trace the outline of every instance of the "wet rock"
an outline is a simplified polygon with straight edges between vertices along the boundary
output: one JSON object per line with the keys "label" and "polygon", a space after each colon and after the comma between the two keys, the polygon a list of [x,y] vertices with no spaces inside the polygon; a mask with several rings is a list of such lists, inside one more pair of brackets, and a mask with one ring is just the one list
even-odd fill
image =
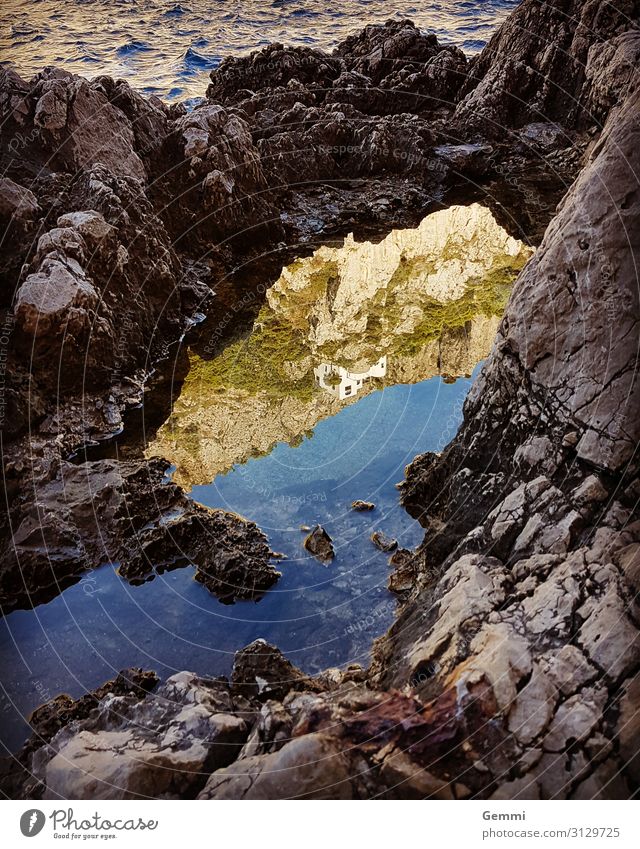
{"label": "wet rock", "polygon": [[398,544],[397,540],[386,535],[381,531],[376,531],[371,534],[371,540],[376,547],[382,551],[389,552],[397,548]]}
{"label": "wet rock", "polygon": [[257,640],[235,654],[231,680],[233,690],[247,697],[255,698],[260,701],[266,701],[270,699],[282,701],[290,691],[313,690],[315,685],[312,680],[298,669],[275,647],[262,640]]}
{"label": "wet rock", "polygon": [[619,742],[620,756],[632,781],[637,782],[640,778],[640,713],[637,708],[640,703],[640,674],[625,682],[620,703],[620,713],[617,726],[616,736]]}
{"label": "wet rock", "polygon": [[[93,461],[77,465],[63,462],[58,476],[39,489],[35,503],[16,514],[18,521],[5,553],[0,578],[1,597],[4,610],[52,597],[67,583],[88,569],[109,561],[120,563],[119,575],[134,584],[150,579],[160,572],[193,564],[197,566],[196,579],[225,601],[256,598],[276,582],[281,574],[269,562],[272,554],[265,537],[256,525],[234,514],[208,509],[190,500],[179,487],[163,480],[168,463],[155,459],[148,462]],[[18,573],[15,567],[16,559],[21,565]]]}
{"label": "wet rock", "polygon": [[371,502],[359,500],[352,502],[351,508],[358,512],[366,512],[371,511],[375,509],[375,504]]}
{"label": "wet rock", "polygon": [[324,528],[317,524],[303,542],[304,547],[315,557],[322,562],[327,562],[332,560],[335,554],[331,538]]}

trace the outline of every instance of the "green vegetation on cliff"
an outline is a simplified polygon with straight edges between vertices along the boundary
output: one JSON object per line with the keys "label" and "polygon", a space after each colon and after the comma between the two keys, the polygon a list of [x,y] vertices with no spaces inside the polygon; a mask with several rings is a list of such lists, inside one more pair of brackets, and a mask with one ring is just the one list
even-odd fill
{"label": "green vegetation on cliff", "polygon": [[[213,360],[206,361],[194,356],[185,387],[193,386],[195,391],[220,392],[231,389],[239,390],[251,395],[264,394],[268,397],[288,396],[307,401],[315,391],[313,367],[323,361],[353,369],[364,361],[375,362],[382,355],[413,355],[448,329],[463,327],[477,315],[500,316],[504,311],[513,281],[525,263],[527,257],[524,251],[515,257],[502,255],[495,260],[489,271],[480,278],[470,279],[462,296],[455,300],[441,302],[424,294],[419,286],[410,284],[435,271],[433,262],[422,257],[402,260],[386,285],[378,289],[374,296],[363,301],[355,316],[357,325],[366,318],[366,333],[345,332],[343,338],[315,346],[310,338],[309,325],[314,306],[323,300],[332,312],[335,288],[339,283],[339,269],[336,261],[327,261],[308,272],[306,285],[300,287],[276,288],[271,291],[269,301],[263,305],[250,335],[232,344]],[[306,260],[298,260],[287,268],[288,277],[304,272]],[[353,357],[354,348],[358,351],[357,364]],[[351,357],[344,355],[347,348],[351,350]]]}

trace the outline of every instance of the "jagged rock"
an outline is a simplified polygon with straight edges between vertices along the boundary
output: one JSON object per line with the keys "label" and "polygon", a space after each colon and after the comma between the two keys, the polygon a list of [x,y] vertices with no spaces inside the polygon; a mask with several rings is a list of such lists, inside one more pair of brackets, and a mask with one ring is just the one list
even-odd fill
{"label": "jagged rock", "polygon": [[331,538],[324,528],[317,524],[304,540],[303,545],[311,554],[322,562],[326,562],[332,560],[335,554]]}
{"label": "jagged rock", "polygon": [[416,770],[416,765],[406,753],[394,750],[386,757],[381,760],[382,764],[380,772],[380,776],[384,784],[400,792],[403,798],[450,800],[454,798],[453,789],[450,782],[440,779],[425,769]]}
{"label": "jagged rock", "polygon": [[359,500],[352,502],[351,508],[358,512],[366,512],[371,511],[375,509],[375,504],[371,502]]}
{"label": "jagged rock", "polygon": [[640,675],[636,675],[633,679],[628,680],[625,685],[620,703],[620,713],[616,730],[616,736],[619,742],[619,748],[620,756],[627,772],[634,782],[640,781],[640,713],[637,708],[640,703]]}
{"label": "jagged rock", "polygon": [[540,665],[536,663],[530,680],[520,692],[509,714],[509,729],[523,745],[529,745],[546,729],[553,715],[556,699],[557,688],[541,669]]}
{"label": "jagged rock", "polygon": [[571,795],[571,799],[586,800],[611,799],[629,799],[630,789],[629,785],[621,774],[619,762],[615,759],[611,760],[597,767],[591,775],[578,785]]}
{"label": "jagged rock", "polygon": [[187,797],[198,792],[208,771],[225,765],[233,760],[246,738],[249,726],[246,720],[233,712],[234,704],[226,685],[184,672],[173,676],[152,695],[141,701],[133,701],[127,696],[109,696],[103,699],[80,730],[63,728],[49,743],[36,751],[32,764],[34,776],[43,783],[43,798],[114,799],[149,797]]}
{"label": "jagged rock", "polygon": [[21,272],[24,258],[30,250],[36,224],[41,212],[40,206],[33,192],[8,177],[1,177],[0,182],[0,232],[2,232],[2,255],[0,261],[0,309],[10,307]]}
{"label": "jagged rock", "polygon": [[459,665],[453,673],[456,679],[467,686],[479,679],[486,678],[491,684],[499,711],[507,712],[516,698],[520,681],[531,672],[532,661],[529,647],[525,639],[521,637],[506,623],[486,625],[472,641],[470,658]]}
{"label": "jagged rock", "polygon": [[572,496],[575,501],[579,504],[584,504],[599,503],[606,500],[608,496],[608,491],[596,475],[589,475],[574,492]]}
{"label": "jagged rock", "polygon": [[397,548],[398,544],[397,540],[387,536],[381,531],[376,531],[371,534],[371,540],[376,547],[382,551],[389,552]]}
{"label": "jagged rock", "polygon": [[543,741],[543,748],[547,751],[565,751],[570,741],[580,742],[584,741],[601,721],[602,711],[606,702],[606,691],[602,688],[587,689],[563,702],[558,709]]}
{"label": "jagged rock", "polygon": [[271,89],[296,82],[309,85],[320,92],[329,88],[341,71],[342,62],[310,48],[288,48],[276,42],[259,51],[255,51],[247,57],[227,57],[211,74],[211,83],[207,90],[208,99],[219,104],[240,100],[245,91],[258,92],[264,89]]}
{"label": "jagged rock", "polygon": [[[9,445],[13,520],[30,587],[46,590],[96,556],[94,533],[83,534],[98,499],[105,535],[136,580],[197,557],[213,557],[213,581],[218,581],[222,545],[205,546],[199,531],[210,522],[216,543],[228,532],[248,539],[250,561],[266,562],[269,546],[254,525],[205,512],[174,488],[139,481],[150,472],[119,464],[125,482],[111,480],[116,466],[89,463],[71,470],[59,457],[71,445],[76,369],[89,351],[90,380],[106,411],[102,425],[118,426],[122,401],[110,392],[114,369],[131,376],[144,364],[152,342],[174,339],[184,328],[180,290],[191,258],[242,230],[212,257],[210,269],[223,271],[260,253],[270,238],[299,242],[332,234],[374,232],[420,218],[469,175],[512,234],[545,237],[517,281],[491,354],[467,399],[461,429],[445,451],[417,458],[408,468],[402,500],[425,526],[425,540],[415,554],[416,582],[393,627],[375,646],[370,672],[309,683],[278,657],[279,676],[266,683],[282,701],[250,702],[221,682],[205,682],[182,672],[155,695],[104,695],[90,713],[57,730],[58,705],[42,711],[55,735],[23,763],[54,796],[88,797],[145,795],[250,798],[403,796],[439,793],[500,799],[630,796],[638,781],[633,715],[637,714],[638,612],[634,602],[640,529],[633,519],[638,493],[639,386],[633,344],[639,316],[634,235],[640,226],[637,185],[640,97],[637,85],[637,1],[548,4],[524,0],[468,70],[464,58],[403,21],[372,28],[339,47],[335,55],[275,46],[253,56],[229,61],[213,74],[208,103],[188,114],[153,104],[145,121],[142,99],[105,77],[89,82],[49,69],[29,85],[11,70],[0,70],[6,212],[19,238],[11,248],[4,276],[7,306],[16,288],[19,325],[13,343],[10,434],[26,433],[41,455],[35,480],[18,447]],[[73,329],[61,399],[51,395],[53,361],[67,320]],[[19,573],[6,546],[1,581],[8,604],[21,603]],[[263,688],[256,666],[248,663],[237,687]],[[182,511],[170,532],[155,521],[177,503]],[[45,294],[41,273],[60,281],[60,304]],[[103,335],[101,348],[86,338],[92,310]],[[30,351],[40,314],[47,332],[38,338],[33,361],[20,355]],[[481,145],[474,156],[445,150],[450,143]],[[37,251],[29,242],[44,215]],[[38,440],[28,430],[34,420],[40,425]],[[23,781],[16,796],[36,789]],[[599,485],[616,496],[609,506]]]}
{"label": "jagged rock", "polygon": [[[505,127],[521,127],[533,118],[560,122],[566,127],[591,123],[595,116],[584,107],[595,80],[603,78],[602,67],[614,61],[609,52],[615,52],[616,47],[609,47],[589,80],[584,68],[603,52],[602,44],[615,37],[620,31],[629,29],[628,20],[638,13],[637,3],[627,2],[603,10],[600,2],[584,3],[574,0],[559,6],[542,6],[535,0],[523,0],[491,39],[481,55],[473,62],[472,71],[465,85],[465,95],[456,112],[456,122],[461,125],[481,127],[491,135],[503,134]],[[629,65],[621,75],[615,74],[621,82],[631,73]],[[592,40],[597,32],[597,44]],[[603,83],[606,90],[612,85]]]}
{"label": "jagged rock", "polygon": [[86,720],[103,698],[116,696],[125,697],[130,701],[142,699],[157,686],[159,679],[155,672],[143,670],[139,668],[131,668],[119,672],[116,678],[75,700],[66,694],[62,694],[35,709],[28,719],[32,734],[17,755],[5,758],[0,766],[0,787],[9,799],[19,794],[29,798],[41,796],[43,786],[31,773],[30,768],[32,759],[35,752],[50,742],[57,733],[72,722]]}
{"label": "jagged rock", "polygon": [[332,737],[318,733],[296,738],[287,743],[277,752],[253,758],[248,758],[213,773],[197,798],[207,799],[352,799],[353,795],[347,759]]}
{"label": "jagged rock", "polygon": [[614,557],[614,562],[618,565],[636,595],[640,590],[640,543],[633,543],[619,550]]}
{"label": "jagged rock", "polygon": [[45,141],[56,145],[55,158],[73,173],[98,161],[103,162],[115,175],[132,177],[142,181],[147,178],[144,166],[134,149],[134,134],[130,123],[124,113],[111,104],[98,87],[66,72],[54,69],[47,69],[37,76],[31,94],[35,104],[33,116],[34,126],[40,130]]}
{"label": "jagged rock", "polygon": [[282,701],[290,691],[313,690],[315,686],[310,678],[305,675],[283,656],[280,650],[262,640],[257,640],[236,653],[231,679],[233,690],[245,696],[264,701],[271,699]]}
{"label": "jagged rock", "polygon": [[388,582],[388,589],[395,594],[402,596],[409,592],[414,588],[417,578],[419,569],[417,559],[415,553],[405,549],[396,549],[389,559],[389,564],[393,569]]}
{"label": "jagged rock", "polygon": [[640,659],[640,633],[628,614],[628,606],[612,580],[600,598],[589,598],[579,612],[584,622],[578,634],[578,641],[589,658],[612,679],[616,679],[632,671]]}
{"label": "jagged rock", "polygon": [[572,645],[566,645],[558,649],[542,654],[539,658],[545,676],[564,696],[571,696],[597,676],[597,672],[578,648]]}
{"label": "jagged rock", "polygon": [[[196,563],[196,579],[225,601],[258,597],[278,580],[280,574],[269,562],[272,555],[265,537],[256,525],[232,514],[206,508],[191,501],[177,485],[163,481],[168,463],[155,459],[148,462],[93,461],[77,465],[64,462],[58,475],[39,490],[35,503],[23,512],[4,557],[0,580],[2,604],[5,609],[46,598],[59,591],[59,584],[81,575],[89,563],[96,566],[108,561],[120,563],[119,575],[134,584],[149,580],[158,572]],[[20,569],[16,570],[13,558],[19,558]]]}

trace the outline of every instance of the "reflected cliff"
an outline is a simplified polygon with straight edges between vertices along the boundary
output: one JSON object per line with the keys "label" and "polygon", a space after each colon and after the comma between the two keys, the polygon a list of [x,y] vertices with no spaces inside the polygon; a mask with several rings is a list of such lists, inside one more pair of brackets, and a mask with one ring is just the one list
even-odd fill
{"label": "reflected cliff", "polygon": [[176,468],[174,480],[187,488],[208,482],[253,457],[265,455],[278,443],[298,444],[323,419],[334,415],[344,406],[384,386],[416,383],[437,375],[450,379],[470,374],[476,364],[488,354],[513,281],[531,253],[527,247],[509,236],[483,206],[454,207],[430,215],[414,230],[393,231],[378,244],[356,242],[349,236],[341,247],[324,247],[286,267],[270,290],[249,335],[226,348],[219,356],[208,362],[191,353],[190,370],[171,415],[147,451],[168,458]]}

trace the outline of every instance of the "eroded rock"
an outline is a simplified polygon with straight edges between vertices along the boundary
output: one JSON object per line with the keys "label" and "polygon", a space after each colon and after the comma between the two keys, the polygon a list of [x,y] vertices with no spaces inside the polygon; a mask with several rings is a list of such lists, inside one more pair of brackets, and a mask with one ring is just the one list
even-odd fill
{"label": "eroded rock", "polygon": [[335,554],[331,538],[324,528],[317,524],[304,540],[303,545],[312,555],[322,562],[329,562],[334,558]]}
{"label": "eroded rock", "polygon": [[371,540],[378,549],[385,552],[390,552],[397,548],[398,544],[397,540],[388,536],[381,531],[376,531],[371,534]]}

